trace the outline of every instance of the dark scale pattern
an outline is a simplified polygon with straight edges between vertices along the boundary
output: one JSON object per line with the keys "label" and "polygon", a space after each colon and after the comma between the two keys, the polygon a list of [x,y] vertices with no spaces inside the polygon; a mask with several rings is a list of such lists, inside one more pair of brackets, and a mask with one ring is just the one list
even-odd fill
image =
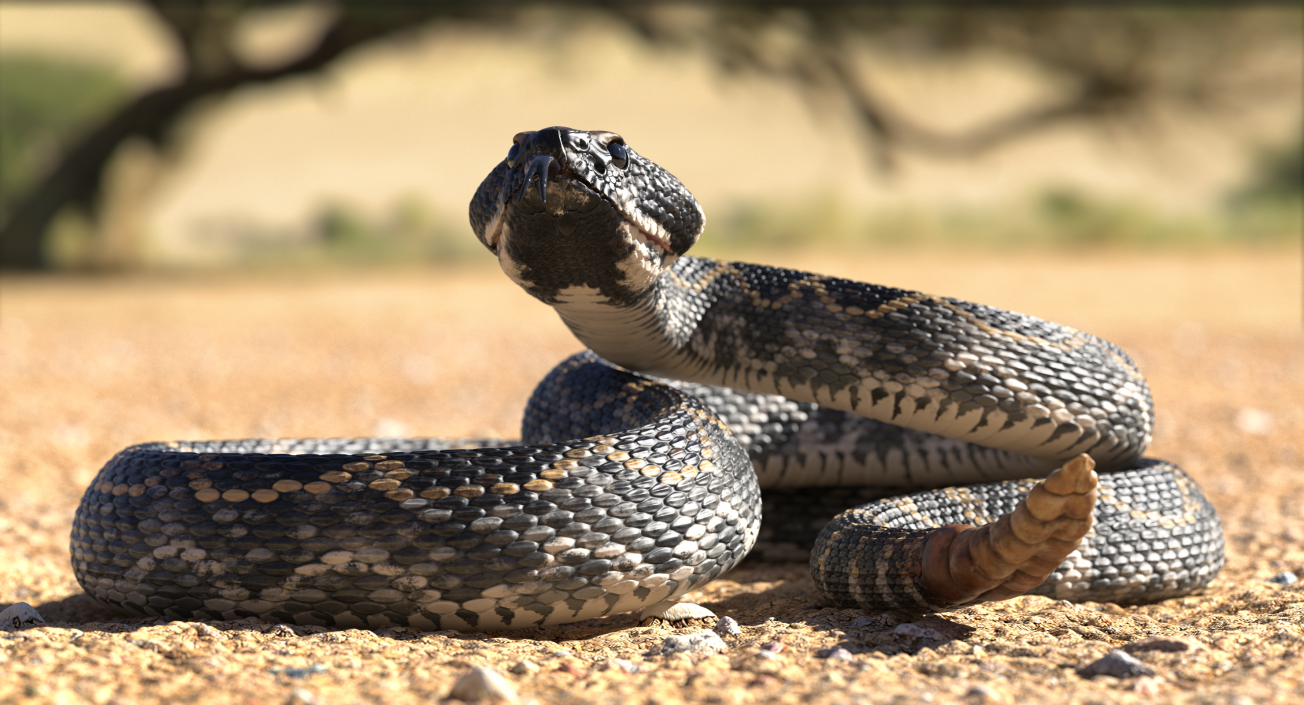
{"label": "dark scale pattern", "polygon": [[[629,164],[608,159],[596,144],[612,144],[612,134],[550,128],[517,136],[509,156],[482,184],[471,207],[473,227],[514,281],[555,308],[571,330],[599,356],[632,370],[707,386],[685,387],[709,400],[747,447],[764,487],[869,487],[905,490],[944,486],[921,515],[939,520],[949,498],[972,493],[969,483],[1041,477],[1071,457],[1089,452],[1101,472],[1127,473],[1152,466],[1141,458],[1153,431],[1153,408],[1148,385],[1129,356],[1108,341],[1053,323],[979,304],[778,268],[691,258],[683,254],[698,234],[686,226],[703,222],[690,194],[675,178],[628,149]],[[896,577],[915,559],[904,544],[894,543],[892,562],[874,548],[876,574],[860,576],[867,606],[914,600]],[[1190,530],[1207,546],[1222,546],[1215,515],[1193,510],[1130,543],[1135,554]],[[1172,570],[1178,591],[1195,589],[1211,578],[1220,564],[1208,549],[1203,570]],[[1094,589],[1118,599],[1152,599],[1165,592],[1133,583],[1123,595],[1114,576],[1111,587],[1093,578]],[[1018,485],[1004,483],[1001,490],[978,500],[985,516],[1012,507]],[[1102,508],[1100,535],[1130,535],[1120,515]],[[1070,560],[1047,585],[1083,585]],[[781,496],[766,506],[783,513],[785,503],[807,506],[797,495]],[[1182,481],[1190,507],[1209,506],[1188,481]],[[1140,494],[1109,495],[1132,515]],[[787,552],[804,541],[776,535],[774,543]],[[860,492],[827,489],[826,500]],[[1177,483],[1177,470],[1160,469],[1160,474]]]}
{"label": "dark scale pattern", "polygon": [[675,597],[735,566],[755,542],[760,493],[745,454],[719,422],[694,399],[583,356],[576,356],[548,379],[592,401],[575,414],[590,429],[608,428],[619,433],[524,447],[452,449],[429,439],[339,439],[149,444],[126,449],[107,464],[84,497],[75,519],[71,545],[76,576],[87,592],[103,602],[132,613],[183,619],[256,617],[274,621],[344,627],[407,626],[472,630],[518,628],[622,612]]}
{"label": "dark scale pattern", "polygon": [[[1076,601],[1094,600],[1126,604],[1151,602],[1185,594],[1211,580],[1225,563],[1220,522],[1214,509],[1180,468],[1160,460],[1142,460],[1135,469],[1101,475],[1094,527],[1081,544],[1042,585],[1029,593]],[[919,566],[898,564],[902,550],[917,555],[932,530],[950,523],[984,525],[1011,511],[1036,483],[1032,480],[972,485],[947,491],[913,493],[885,499],[843,512],[826,525],[816,542],[810,558],[819,591],[834,604],[876,609],[947,610],[956,606],[931,604],[912,585]]]}
{"label": "dark scale pattern", "polygon": [[1140,457],[1151,439],[1153,412],[1148,386],[1129,357],[1110,343],[1054,323],[962,301],[783,269],[684,257],[703,229],[702,209],[678,180],[610,133],[556,127],[517,135],[507,156],[482,183],[470,206],[472,227],[512,280],[555,309],[575,334],[602,358],[629,369],[690,382],[681,385],[713,406],[583,353],[564,362],[535,390],[522,425],[526,446],[416,439],[247,440],[137,445],[115,456],[85,494],[71,536],[74,572],[88,594],[130,612],[183,619],[248,617],[328,626],[499,629],[570,621],[646,607],[681,595],[734,566],[758,540],[761,510],[758,483],[785,491],[767,498],[766,555],[785,558],[803,554],[815,527],[840,508],[877,498],[828,522],[810,555],[815,580],[827,602],[873,608],[943,609],[922,599],[917,586],[923,536],[946,523],[984,524],[1013,509],[1034,481],[1068,458],[1088,451],[1103,474],[1093,531],[1037,592],[1063,598],[1141,602],[1184,594],[1205,585],[1222,566],[1223,533],[1211,506],[1180,468]]}
{"label": "dark scale pattern", "polygon": [[[1027,316],[951,299],[778,268],[683,257],[647,292],[648,306],[667,312],[659,322],[667,339],[679,342],[654,363],[638,365],[647,372],[703,383],[777,394],[838,409],[873,419],[1058,463],[1088,451],[1103,470],[1124,469],[1140,457],[1151,437],[1154,417],[1148,386],[1129,358],[1114,345],[1078,331]],[[600,354],[621,364],[620,352],[611,354],[576,330]]]}

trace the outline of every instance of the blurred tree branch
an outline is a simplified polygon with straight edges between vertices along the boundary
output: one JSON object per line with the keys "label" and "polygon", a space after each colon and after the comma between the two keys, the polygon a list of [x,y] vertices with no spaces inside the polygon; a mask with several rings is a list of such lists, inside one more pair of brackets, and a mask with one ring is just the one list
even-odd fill
{"label": "blurred tree branch", "polygon": [[[1232,7],[1204,6],[1196,10],[1140,10],[1125,8],[976,9],[961,3],[918,8],[841,3],[739,2],[694,6],[648,3],[575,1],[557,6],[558,28],[569,31],[576,15],[599,15],[624,26],[653,45],[697,51],[728,72],[750,72],[788,82],[818,99],[843,100],[864,130],[873,162],[887,171],[900,150],[951,158],[975,155],[1069,122],[1142,124],[1161,107],[1210,113],[1235,105],[1253,85],[1243,76],[1244,58],[1262,47],[1261,36],[1299,28]],[[47,266],[44,239],[54,217],[69,204],[95,213],[107,163],[126,140],[139,136],[164,150],[186,115],[238,88],[318,73],[350,50],[412,30],[450,21],[473,22],[502,31],[513,32],[524,18],[540,22],[539,6],[502,3],[384,3],[349,1],[334,4],[335,15],[315,43],[299,57],[273,67],[246,67],[233,45],[234,30],[250,10],[277,3],[147,0],[147,4],[175,37],[186,65],[178,83],[145,93],[120,108],[67,150],[55,168],[21,201],[0,233],[0,268],[37,269]],[[979,50],[1007,54],[1057,78],[1068,89],[1044,103],[1026,106],[986,123],[953,132],[937,130],[886,100],[866,69],[883,56],[954,57]],[[1269,75],[1261,83],[1270,90],[1281,83]]]}
{"label": "blurred tree branch", "polygon": [[67,151],[54,169],[20,202],[0,232],[0,268],[37,270],[47,267],[43,241],[51,223],[60,210],[71,204],[93,213],[98,205],[105,168],[116,150],[129,138],[140,137],[163,149],[188,112],[235,89],[318,72],[347,51],[377,39],[413,29],[437,16],[454,17],[465,13],[465,8],[437,3],[403,3],[378,7],[362,3],[345,3],[314,45],[303,55],[274,67],[247,67],[238,58],[232,46],[236,18],[254,4],[207,0],[186,3],[148,0],[152,9],[178,42],[185,58],[184,75],[178,83],[146,92],[132,100],[87,133]]}

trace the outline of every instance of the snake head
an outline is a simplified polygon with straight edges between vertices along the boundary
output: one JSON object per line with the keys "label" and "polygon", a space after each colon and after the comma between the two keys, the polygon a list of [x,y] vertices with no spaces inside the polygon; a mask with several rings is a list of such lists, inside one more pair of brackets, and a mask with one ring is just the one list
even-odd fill
{"label": "snake head", "polygon": [[470,220],[478,239],[497,255],[504,272],[532,295],[550,304],[580,296],[620,306],[634,302],[649,290],[661,273],[696,242],[704,224],[704,214],[692,195],[674,176],[636,152],[617,133],[553,127],[516,134],[507,156],[483,181],[470,204]]}

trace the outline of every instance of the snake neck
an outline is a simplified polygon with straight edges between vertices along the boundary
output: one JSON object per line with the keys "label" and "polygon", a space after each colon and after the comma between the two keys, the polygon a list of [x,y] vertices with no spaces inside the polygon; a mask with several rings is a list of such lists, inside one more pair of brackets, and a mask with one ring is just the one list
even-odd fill
{"label": "snake neck", "polygon": [[560,292],[552,305],[562,320],[577,338],[600,356],[627,369],[662,376],[693,381],[685,373],[685,363],[691,359],[690,341],[701,325],[707,309],[674,271],[678,268],[709,260],[683,256],[671,265],[670,269],[638,297],[617,303],[596,289],[585,287],[571,287]]}
{"label": "snake neck", "polygon": [[627,369],[697,383],[786,396],[910,428],[1057,462],[1088,451],[1105,470],[1122,466],[1139,457],[1150,441],[1154,418],[1148,386],[1130,359],[1116,346],[1076,330],[1027,316],[951,299],[795,271],[685,256],[672,263],[642,294],[617,305],[596,290],[573,287],[561,293],[553,305],[576,336],[600,356]]}

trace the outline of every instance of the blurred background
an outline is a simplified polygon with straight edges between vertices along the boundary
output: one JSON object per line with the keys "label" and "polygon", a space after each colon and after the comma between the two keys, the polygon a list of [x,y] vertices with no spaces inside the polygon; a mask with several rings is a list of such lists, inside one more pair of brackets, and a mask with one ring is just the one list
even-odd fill
{"label": "blurred background", "polygon": [[686,3],[10,2],[0,3],[0,262],[6,270],[120,270],[347,267],[485,261],[464,215],[470,196],[519,131],[556,124],[621,132],[636,149],[679,176],[702,201],[709,220],[700,253],[741,257],[756,249],[928,247],[1049,248],[1250,246],[1299,241],[1301,226],[1301,88],[1304,84],[1304,13],[1286,6],[976,8],[968,4],[869,7],[854,3]]}

